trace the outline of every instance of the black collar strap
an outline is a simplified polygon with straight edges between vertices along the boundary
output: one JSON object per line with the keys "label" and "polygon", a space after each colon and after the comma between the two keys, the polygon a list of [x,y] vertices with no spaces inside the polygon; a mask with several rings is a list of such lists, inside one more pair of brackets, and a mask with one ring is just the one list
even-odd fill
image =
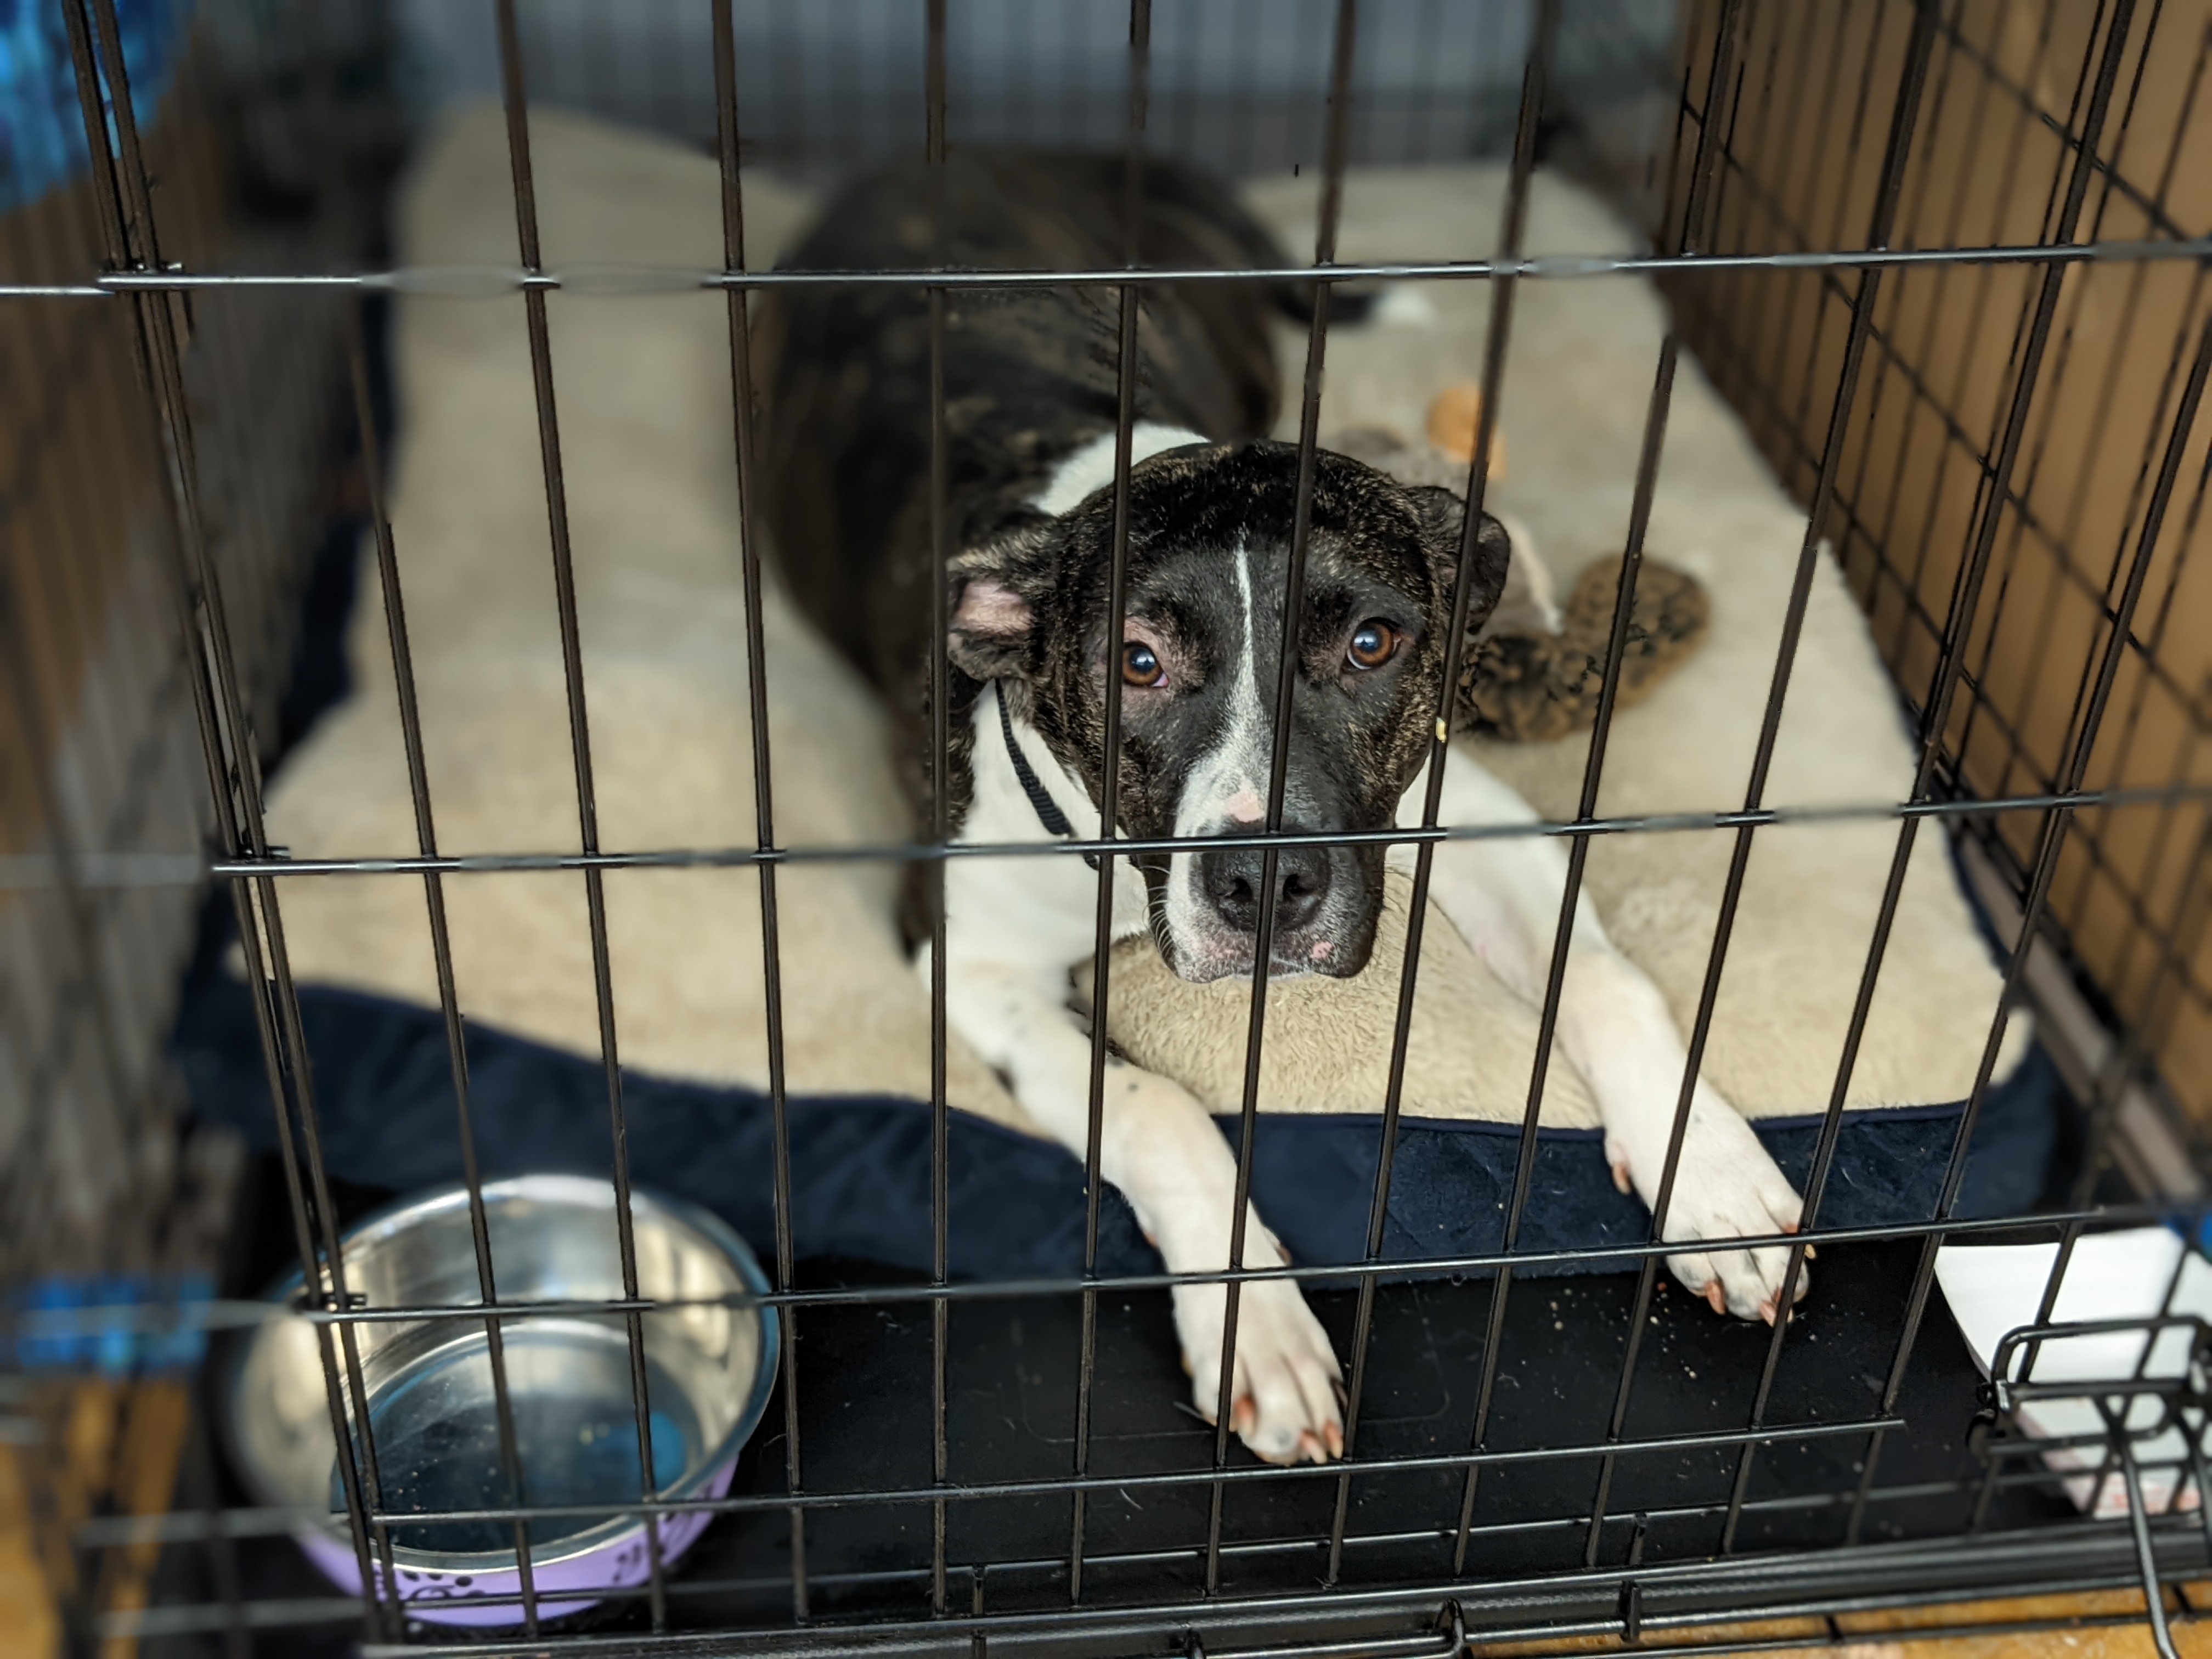
{"label": "black collar strap", "polygon": [[[1054,837],[1072,839],[1075,833],[1070,822],[1048,793],[1017,742],[1002,682],[994,686],[1006,748],[1018,779],[1042,826]],[[1095,871],[1099,867],[1097,854],[1085,853],[1083,860]]]}

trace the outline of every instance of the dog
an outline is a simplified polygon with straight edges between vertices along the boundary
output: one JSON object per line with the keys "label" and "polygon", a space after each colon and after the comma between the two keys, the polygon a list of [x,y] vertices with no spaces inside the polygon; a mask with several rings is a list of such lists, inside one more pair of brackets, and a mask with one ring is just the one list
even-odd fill
{"label": "dog", "polygon": [[[932,839],[935,786],[954,842],[997,845],[1099,836],[1108,675],[1121,680],[1117,832],[1191,846],[1113,860],[1112,930],[1118,939],[1149,931],[1172,969],[1192,981],[1252,974],[1262,904],[1273,907],[1269,975],[1356,975],[1372,949],[1387,862],[1413,855],[1377,843],[1281,846],[1269,894],[1259,847],[1206,842],[1264,829],[1300,465],[1296,447],[1268,441],[1279,397],[1269,311],[1310,313],[1310,287],[1258,278],[1146,287],[1138,316],[1139,375],[1127,493],[1126,627],[1109,641],[1120,304],[1114,287],[958,288],[942,291],[943,525],[933,526],[930,299],[916,286],[830,285],[772,289],[760,306],[766,409],[756,472],[781,573],[799,607],[890,704],[921,839]],[[1312,456],[1310,535],[1280,823],[1292,832],[1372,831],[1419,823],[1461,553],[1465,504],[1449,489],[1413,487],[1326,449]],[[941,875],[947,1022],[1005,1077],[1030,1116],[1080,1156],[1089,1139],[1091,1039],[1068,1003],[1070,968],[1092,953],[1099,878],[1073,855],[947,860]],[[1126,263],[1124,162],[1119,158],[981,150],[882,169],[846,189],[783,264],[793,270],[1102,270]],[[1668,1006],[1585,904],[1577,907],[1559,1008],[1557,1040],[1599,1100],[1615,1182],[1651,1200],[1662,1175],[1687,1055]],[[1107,1060],[1101,1164],[1175,1273],[1229,1267],[1236,1164],[1222,1134],[1191,1093],[1116,1056]],[[1340,1369],[1328,1339],[1292,1279],[1245,1283],[1233,1352],[1232,1428],[1262,1460],[1325,1462],[1343,1453]],[[1554,840],[1536,835],[1443,842],[1433,854],[1431,898],[1491,969],[1532,1003],[1543,1000],[1567,866]],[[1741,1115],[1702,1079],[1696,1083],[1664,1242],[1685,1245],[1796,1231],[1802,1202]],[[1192,168],[1151,159],[1139,173],[1138,261],[1160,268],[1280,269],[1285,258],[1224,188]],[[1776,1320],[1786,1249],[1685,1249],[1670,1269],[1718,1312]],[[1212,1285],[1176,1286],[1174,1310],[1195,1406],[1211,1421],[1218,1401],[1226,1292]],[[1531,807],[1462,752],[1444,769],[1445,824],[1534,823]],[[1479,628],[1503,588],[1511,538],[1486,514],[1474,536],[1468,629]],[[936,530],[947,552],[944,776],[934,778],[930,700]],[[911,865],[902,922],[927,975],[935,882]],[[1280,1246],[1249,1214],[1245,1265],[1281,1264]]]}

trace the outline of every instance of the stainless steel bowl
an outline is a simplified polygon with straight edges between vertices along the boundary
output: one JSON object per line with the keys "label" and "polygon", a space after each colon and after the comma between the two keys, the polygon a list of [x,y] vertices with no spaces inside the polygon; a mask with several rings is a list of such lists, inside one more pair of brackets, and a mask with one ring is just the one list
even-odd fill
{"label": "stainless steel bowl", "polygon": [[[733,1231],[702,1209],[632,1189],[638,1288],[646,1299],[689,1302],[642,1316],[654,1491],[665,1499],[720,1496],[727,1490],[739,1450],[760,1419],[775,1376],[779,1333],[773,1310],[744,1299],[769,1289],[757,1262]],[[386,1512],[423,1514],[507,1506],[486,1334],[480,1322],[451,1319],[355,1325]],[[502,1321],[504,1358],[526,1504],[577,1505],[635,1500],[641,1488],[626,1324],[621,1315],[564,1315]],[[228,1376],[227,1438],[258,1502],[315,1512],[295,1533],[305,1551],[336,1583],[358,1593],[363,1583],[344,1516],[319,1346],[313,1322],[295,1316],[268,1321],[240,1350]],[[623,1295],[612,1186],[585,1176],[533,1176],[489,1183],[483,1189],[497,1293],[501,1303],[611,1301]],[[340,1241],[349,1288],[371,1308],[481,1305],[465,1188],[414,1198],[360,1223]],[[390,1525],[396,1593],[415,1619],[481,1626],[521,1625],[520,1580],[511,1522],[401,1522]],[[530,1557],[541,1618],[581,1611],[609,1590],[643,1583],[649,1571],[643,1518],[545,1516],[529,1523]],[[661,1518],[658,1528],[664,1565],[687,1551],[710,1517],[696,1511]],[[303,1282],[295,1273],[270,1298],[294,1306]]]}

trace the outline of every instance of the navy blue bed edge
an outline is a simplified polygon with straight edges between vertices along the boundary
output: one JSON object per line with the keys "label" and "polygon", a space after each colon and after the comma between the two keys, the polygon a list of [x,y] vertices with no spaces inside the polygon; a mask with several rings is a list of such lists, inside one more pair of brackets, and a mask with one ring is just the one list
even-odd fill
{"label": "navy blue bed edge", "polygon": [[[461,1166],[443,1023],[435,1011],[367,994],[308,986],[300,997],[328,1170],[356,1185],[404,1191],[459,1182]],[[908,1097],[805,1096],[788,1101],[794,1247],[799,1256],[848,1256],[925,1271],[929,1264],[929,1107]],[[1073,1275],[1082,1271],[1082,1167],[1062,1149],[956,1109],[950,1120],[950,1268],[965,1279]],[[771,1111],[763,1092],[624,1073],[624,1097],[632,1180],[714,1209],[759,1248],[772,1239]],[[604,1071],[598,1062],[477,1024],[467,1030],[472,1114],[487,1176],[532,1172],[609,1173],[611,1145]],[[1334,1265],[1362,1260],[1381,1129],[1380,1114],[1263,1115],[1256,1132],[1252,1188],[1256,1206],[1299,1263]],[[1430,1259],[1498,1251],[1517,1154],[1518,1126],[1408,1117],[1401,1124],[1383,1243],[1386,1255]],[[1955,1103],[1852,1113],[1844,1119],[1819,1220],[1825,1226],[1898,1225],[1931,1219],[1962,1108]],[[189,982],[173,1043],[198,1121],[233,1126],[260,1149],[276,1143],[246,989],[222,973],[200,973]],[[1534,1251],[1644,1243],[1647,1212],[1612,1186],[1598,1131],[1545,1130],[1538,1135],[1533,1188],[1518,1248]],[[2056,1075],[2039,1049],[1984,1102],[1958,1213],[1972,1217],[2026,1212],[2037,1199],[2056,1131]],[[1102,1210],[1099,1270],[1110,1274],[1160,1270],[1125,1203],[1109,1188]],[[1784,1170],[1801,1183],[1814,1154],[1819,1118],[1766,1119],[1755,1127]]]}

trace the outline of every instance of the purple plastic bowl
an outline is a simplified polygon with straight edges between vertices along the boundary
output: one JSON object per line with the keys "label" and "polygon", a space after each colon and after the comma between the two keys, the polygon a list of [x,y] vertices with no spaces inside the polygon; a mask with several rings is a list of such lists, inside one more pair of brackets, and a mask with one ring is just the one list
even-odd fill
{"label": "purple plastic bowl", "polygon": [[[409,1617],[443,1625],[510,1628],[522,1624],[520,1573],[511,1549],[473,1574],[404,1564],[395,1559],[400,1600]],[[581,1553],[533,1562],[533,1577],[539,1619],[549,1620],[589,1609],[610,1592],[646,1585],[650,1571],[642,1527],[633,1527],[626,1534]],[[350,1535],[307,1528],[294,1534],[307,1555],[336,1585],[357,1595],[362,1582]],[[664,1571],[679,1560],[704,1530],[710,1515],[696,1512],[665,1517],[659,1528]],[[711,1474],[703,1489],[684,1496],[716,1498],[726,1494],[736,1465],[734,1456]],[[372,1550],[373,1572],[381,1583],[385,1578]]]}

